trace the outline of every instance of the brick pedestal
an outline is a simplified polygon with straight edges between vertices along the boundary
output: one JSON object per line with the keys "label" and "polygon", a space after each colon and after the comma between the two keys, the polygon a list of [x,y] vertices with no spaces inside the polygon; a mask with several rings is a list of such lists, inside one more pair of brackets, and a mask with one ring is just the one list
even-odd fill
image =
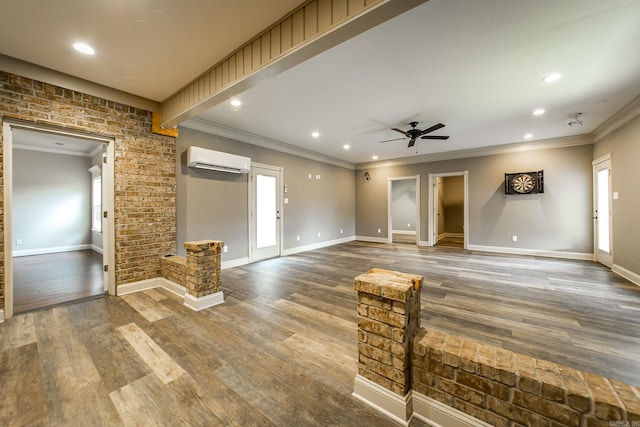
{"label": "brick pedestal", "polygon": [[411,341],[420,326],[420,287],[424,277],[376,268],[354,279],[354,286],[358,294],[358,333],[359,375],[401,396],[405,396],[411,389]]}
{"label": "brick pedestal", "polygon": [[184,246],[187,252],[186,261],[186,286],[188,294],[194,297],[198,298],[218,292],[220,287],[220,253],[224,245],[223,241],[203,240],[201,241],[185,242]]}

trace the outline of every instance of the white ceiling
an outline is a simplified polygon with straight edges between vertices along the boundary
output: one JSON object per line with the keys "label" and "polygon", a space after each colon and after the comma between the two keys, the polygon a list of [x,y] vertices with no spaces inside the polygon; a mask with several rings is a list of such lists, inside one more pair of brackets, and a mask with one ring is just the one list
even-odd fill
{"label": "white ceiling", "polygon": [[[246,135],[256,135],[355,164],[369,162],[374,153],[384,160],[521,142],[525,133],[533,133],[533,140],[588,134],[640,94],[640,0],[431,0],[250,89],[239,96],[244,105],[236,111],[224,102],[198,117]],[[31,62],[156,100],[164,99],[295,6],[298,1],[197,1],[141,0],[135,3],[119,0],[111,3],[69,0],[50,2],[0,0],[0,53]],[[407,128],[410,121],[418,121],[421,129],[442,121],[446,127],[432,134],[452,136],[447,142],[418,140],[414,149],[406,148],[407,141],[377,142],[402,136],[388,128]],[[99,50],[95,58],[79,58],[68,50],[70,41],[81,36]],[[562,80],[552,84],[542,84],[542,78],[550,72],[561,72]],[[568,115],[581,112],[583,125],[567,126]],[[531,115],[535,108],[544,108],[546,113],[538,118]],[[23,28],[29,28],[30,37],[14,37]],[[316,140],[310,135],[315,129],[322,135]]]}

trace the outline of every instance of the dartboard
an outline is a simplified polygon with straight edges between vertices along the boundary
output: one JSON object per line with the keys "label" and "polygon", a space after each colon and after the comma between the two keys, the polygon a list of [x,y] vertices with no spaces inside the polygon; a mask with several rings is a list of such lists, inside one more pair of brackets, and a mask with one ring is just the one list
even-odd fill
{"label": "dartboard", "polygon": [[527,193],[531,192],[534,188],[535,182],[531,175],[527,174],[519,174],[513,178],[511,183],[513,190],[519,193]]}

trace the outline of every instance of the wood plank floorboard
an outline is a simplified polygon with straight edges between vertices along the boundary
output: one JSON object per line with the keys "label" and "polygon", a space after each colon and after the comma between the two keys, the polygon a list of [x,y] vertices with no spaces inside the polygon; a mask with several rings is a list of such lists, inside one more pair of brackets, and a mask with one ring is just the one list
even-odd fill
{"label": "wood plank floorboard", "polygon": [[92,250],[74,251],[12,258],[13,277],[14,313],[20,313],[52,306],[84,298],[93,297],[104,294],[102,264],[102,255]]}
{"label": "wood plank floorboard", "polygon": [[[5,391],[0,398],[0,425],[226,425],[293,426],[348,425],[389,426],[395,424],[351,396],[357,364],[355,277],[375,266],[423,275],[421,324],[640,386],[640,288],[592,262],[490,254],[451,248],[420,248],[414,245],[353,242],[221,271],[225,303],[196,313],[169,291],[158,288],[122,297],[107,297],[14,316],[0,326],[0,381]],[[412,427],[425,425],[414,419]]]}

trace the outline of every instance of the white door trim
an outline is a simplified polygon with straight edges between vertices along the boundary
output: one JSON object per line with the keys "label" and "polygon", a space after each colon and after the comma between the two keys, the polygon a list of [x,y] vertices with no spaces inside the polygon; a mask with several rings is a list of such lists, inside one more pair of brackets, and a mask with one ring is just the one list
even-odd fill
{"label": "white door trim", "polygon": [[254,187],[253,180],[255,176],[254,171],[254,167],[269,170],[275,172],[277,175],[277,191],[276,195],[277,199],[277,207],[280,213],[278,237],[278,256],[282,256],[283,252],[283,231],[284,229],[283,224],[284,216],[283,207],[282,186],[284,170],[283,167],[253,162],[252,162],[250,171],[247,182],[248,186],[248,238],[249,260],[250,263],[256,261],[254,251],[253,213],[254,205],[253,207],[254,199],[253,195]]}
{"label": "white door trim", "polygon": [[108,254],[102,254],[109,271],[108,278],[108,289],[110,295],[115,295],[115,264],[114,219],[113,186],[114,180],[113,171],[114,147],[115,143],[113,138],[51,126],[40,125],[26,121],[7,118],[3,118],[3,127],[4,185],[3,199],[4,203],[4,221],[3,225],[4,237],[4,294],[5,318],[13,317],[13,270],[12,266],[13,250],[12,210],[13,184],[13,129],[21,129],[75,137],[97,141],[107,144],[107,156],[110,161],[105,167],[106,172],[104,177],[111,186],[110,194],[106,197],[109,229],[106,233],[103,229],[103,246],[108,249]]}
{"label": "white door trim", "polygon": [[388,232],[387,242],[391,244],[393,240],[392,225],[392,197],[391,199],[392,191],[392,181],[407,180],[411,180],[415,179],[416,185],[416,223],[415,221],[416,229],[416,245],[418,245],[420,241],[420,175],[413,175],[415,176],[393,177],[389,177],[388,180],[387,192],[388,210],[387,212],[388,224],[387,228]]}
{"label": "white door trim", "polygon": [[429,174],[428,183],[429,187],[428,192],[428,210],[429,214],[428,229],[428,246],[434,246],[437,242],[437,236],[434,235],[436,228],[434,225],[434,214],[436,207],[434,199],[435,194],[434,190],[435,178],[440,177],[463,176],[464,188],[464,204],[463,208],[464,218],[464,249],[467,249],[469,244],[469,213],[468,211],[469,207],[468,176],[468,171],[458,171],[460,172],[436,173]]}
{"label": "white door trim", "polygon": [[[613,265],[613,203],[611,181],[612,166],[611,163],[611,154],[609,153],[597,159],[592,162],[593,176],[593,199],[592,206],[593,230],[594,260],[611,269]],[[599,250],[598,229],[598,223],[603,214],[597,211],[597,198],[598,194],[597,177],[597,171],[607,167],[609,171],[608,190],[609,206],[608,218],[609,226],[609,253],[606,254]]]}

